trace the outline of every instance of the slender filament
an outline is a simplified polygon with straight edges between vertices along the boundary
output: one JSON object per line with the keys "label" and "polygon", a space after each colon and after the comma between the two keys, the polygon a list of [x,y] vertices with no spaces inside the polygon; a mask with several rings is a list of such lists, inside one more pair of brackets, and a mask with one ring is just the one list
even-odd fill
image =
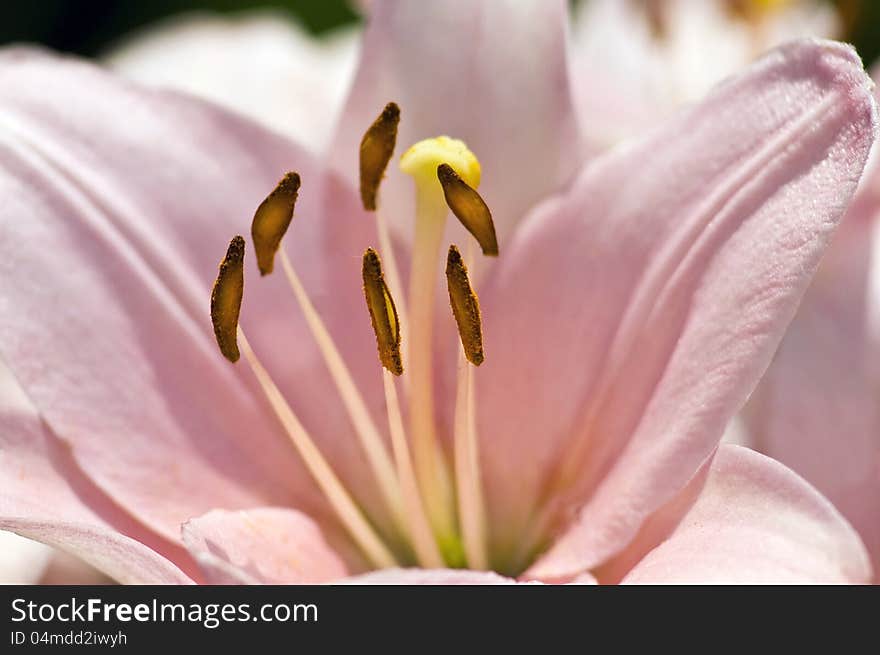
{"label": "slender filament", "polygon": [[404,504],[409,532],[417,558],[422,566],[429,568],[442,568],[444,563],[425,513],[421,494],[412,464],[406,437],[393,374],[383,368],[382,372],[385,391],[386,404],[393,449],[404,500]]}
{"label": "slender filament", "polygon": [[465,553],[470,568],[484,570],[489,568],[488,564],[485,511],[482,493],[475,415],[475,393],[473,381],[474,368],[467,360],[462,349],[459,363],[455,417],[454,446],[459,519]]}

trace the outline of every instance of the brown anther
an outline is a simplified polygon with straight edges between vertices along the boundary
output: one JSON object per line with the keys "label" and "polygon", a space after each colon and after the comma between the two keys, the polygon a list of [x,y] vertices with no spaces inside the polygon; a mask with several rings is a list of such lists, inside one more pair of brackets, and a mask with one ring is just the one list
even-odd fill
{"label": "brown anther", "polygon": [[401,338],[397,311],[392,297],[385,282],[379,257],[375,250],[368,248],[364,254],[362,272],[365,297],[378,347],[379,358],[383,366],[396,376],[402,375],[403,370],[400,347]]}
{"label": "brown anther", "polygon": [[396,103],[392,102],[387,104],[382,112],[365,133],[360,145],[360,191],[363,205],[366,211],[375,211],[378,189],[396,145],[397,132],[400,118],[400,110]]}
{"label": "brown anther", "polygon": [[484,255],[497,256],[499,252],[497,240],[494,226],[489,208],[477,192],[465,182],[461,178],[450,165],[444,163],[439,165],[437,169],[437,175],[442,187],[447,204],[453,213],[470,233],[476,238]]}
{"label": "brown anther", "polygon": [[242,236],[235,236],[230,242],[226,254],[219,267],[219,272],[211,294],[211,317],[217,342],[222,354],[233,363],[239,359],[240,355],[237,343],[237,330],[243,294],[244,273],[243,268],[245,241]]}
{"label": "brown anther", "polygon": [[274,257],[291,222],[300,184],[300,176],[295,172],[288,172],[278,184],[274,190],[266,197],[256,210],[252,224],[251,233],[260,273],[264,276],[272,272],[274,265]]}
{"label": "brown anther", "polygon": [[454,244],[449,247],[446,269],[447,282],[450,302],[457,325],[465,356],[474,366],[479,366],[484,360],[482,337],[481,315],[478,298],[470,283],[467,269],[457,248]]}

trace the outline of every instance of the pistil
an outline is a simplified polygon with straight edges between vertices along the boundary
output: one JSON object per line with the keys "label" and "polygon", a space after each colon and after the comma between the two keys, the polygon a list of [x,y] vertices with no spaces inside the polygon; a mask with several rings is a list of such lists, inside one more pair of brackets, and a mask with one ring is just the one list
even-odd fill
{"label": "pistil", "polygon": [[400,168],[414,179],[416,196],[416,221],[411,263],[409,295],[410,422],[416,469],[431,523],[447,562],[451,565],[460,564],[464,556],[457,533],[453,485],[449,468],[436,439],[433,378],[433,329],[438,267],[445,224],[449,209],[437,172],[440,165],[446,165],[471,188],[478,186],[480,179],[480,163],[463,142],[444,136],[422,140],[409,148],[400,159]]}
{"label": "pistil", "polygon": [[453,494],[448,470],[436,438],[433,378],[433,330],[437,266],[448,209],[442,197],[434,189],[417,186],[415,236],[411,263],[409,297],[410,325],[408,354],[410,382],[410,422],[416,468],[431,521],[438,539],[447,541],[454,531]]}

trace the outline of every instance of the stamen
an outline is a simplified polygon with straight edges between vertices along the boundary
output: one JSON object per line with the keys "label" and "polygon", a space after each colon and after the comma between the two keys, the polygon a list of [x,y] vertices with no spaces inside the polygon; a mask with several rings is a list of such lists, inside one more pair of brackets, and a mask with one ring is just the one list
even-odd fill
{"label": "stamen", "polygon": [[433,536],[430,524],[425,513],[420,492],[412,463],[404,429],[402,416],[393,376],[389,371],[384,370],[383,378],[389,425],[392,441],[392,445],[402,490],[409,531],[418,560],[425,568],[443,568],[444,562]]}
{"label": "stamen", "polygon": [[433,317],[435,302],[437,255],[441,244],[447,209],[441,197],[437,198],[423,187],[417,187],[417,219],[410,272],[409,301],[410,317],[408,338],[409,398],[410,435],[413,440],[413,451],[417,473],[433,528],[439,539],[452,534],[455,529],[453,489],[448,468],[438,445],[435,430],[432,362],[433,348]]}
{"label": "stamen", "polygon": [[380,361],[387,370],[397,376],[403,373],[400,346],[401,341],[397,311],[384,279],[380,260],[376,251],[369,247],[363,255],[362,273],[365,296],[377,342]]}
{"label": "stamen", "polygon": [[400,114],[398,106],[392,102],[387,104],[380,115],[366,132],[360,144],[360,190],[362,202],[365,209],[369,211],[376,211],[376,195],[388,163],[393,153],[395,147]]}
{"label": "stamen", "polygon": [[300,186],[300,176],[294,172],[288,172],[275,188],[259,206],[256,211],[252,224],[252,237],[261,275],[265,276],[273,271],[275,255],[292,219],[295,204]]}
{"label": "stamen", "polygon": [[466,359],[477,367],[484,361],[480,308],[478,298],[469,281],[468,272],[457,247],[453,244],[449,248],[447,260],[446,273],[450,302],[457,325]]}
{"label": "stamen", "polygon": [[[467,362],[472,361],[463,336],[461,354],[458,368],[454,431],[454,454],[459,518],[465,554],[470,567],[476,569],[488,569],[488,553],[485,512],[479,464],[479,454],[476,427],[475,387],[473,383],[474,369]],[[462,333],[462,323],[458,318],[454,296],[465,296],[465,305],[474,305],[462,313],[475,317],[470,326],[476,326],[476,333],[480,336],[479,361],[482,361],[481,331],[478,300],[469,283],[466,267],[457,248],[452,244],[447,260],[447,277],[453,310]],[[472,244],[468,244],[468,261],[472,261]]]}
{"label": "stamen", "polygon": [[483,500],[476,429],[475,394],[473,380],[474,368],[467,364],[463,350],[458,370],[454,438],[455,467],[459,516],[463,545],[469,568],[485,570],[489,568],[486,529],[485,509]]}
{"label": "stamen", "polygon": [[257,357],[240,327],[237,334],[243,352],[277,417],[290,438],[308,469],[346,529],[374,565],[380,568],[392,567],[397,565],[395,558],[383,543],[363,515],[284,398],[264,367]]}
{"label": "stamen", "polygon": [[499,250],[494,226],[489,208],[478,193],[466,183],[462,179],[449,164],[443,163],[437,167],[437,176],[442,186],[447,205],[464,226],[477,240],[481,247],[483,254],[489,256],[498,256]]}
{"label": "stamen", "polygon": [[383,495],[395,521],[402,529],[403,525],[403,511],[400,487],[394,471],[394,467],[378,430],[345,362],[292,265],[284,249],[280,250],[280,259],[285,275],[310,329],[315,342],[336,385]]}
{"label": "stamen", "polygon": [[211,317],[217,342],[222,354],[231,362],[237,362],[240,356],[236,338],[236,329],[238,325],[243,294],[243,285],[244,281],[243,266],[245,242],[242,236],[235,236],[229,244],[226,255],[220,264],[218,275],[212,290],[211,299]]}

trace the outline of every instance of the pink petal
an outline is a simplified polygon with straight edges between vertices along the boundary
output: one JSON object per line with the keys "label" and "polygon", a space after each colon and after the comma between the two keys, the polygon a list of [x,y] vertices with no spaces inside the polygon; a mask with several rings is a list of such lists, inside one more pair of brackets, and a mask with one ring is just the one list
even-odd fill
{"label": "pink petal", "polygon": [[338,584],[355,585],[505,585],[518,584],[515,580],[497,574],[493,572],[455,569],[387,569],[347,578],[338,582]]}
{"label": "pink petal", "polygon": [[318,584],[344,577],[347,573],[345,565],[326,543],[317,525],[302,513],[292,510],[276,508],[258,508],[233,512],[215,510],[185,523],[182,528],[183,540],[211,584]]}
{"label": "pink petal", "polygon": [[[356,261],[373,223],[355,212],[357,194],[321,173],[310,157],[284,139],[201,102],[124,83],[89,65],[14,49],[0,55],[0,100],[2,132],[0,190],[4,211],[0,296],[7,309],[0,317],[0,352],[47,424],[80,471],[122,509],[168,539],[178,540],[180,523],[217,507],[232,509],[264,505],[295,505],[323,520],[327,513],[296,453],[269,410],[245,364],[234,367],[218,354],[208,314],[208,300],[218,263],[232,234],[247,233],[254,208],[287,169],[297,169],[305,180],[289,250],[319,305],[360,295],[360,272]],[[344,412],[282,275],[261,280],[250,263],[242,319],[256,348],[298,412],[363,504],[369,508],[375,495]],[[327,318],[346,355],[354,350],[379,380],[367,314],[359,325],[344,306]],[[375,382],[377,402],[381,408],[381,387]]]}
{"label": "pink petal", "polygon": [[880,168],[876,156],[872,174],[863,179],[858,195],[819,270],[766,375],[750,399],[744,414],[751,438],[750,445],[786,464],[825,494],[858,530],[873,557],[875,572],[880,571],[880,320],[880,287],[872,285],[872,272],[880,272]]}
{"label": "pink petal", "polygon": [[681,489],[714,450],[727,423],[763,373],[854,190],[875,135],[876,109],[859,59],[850,47],[830,42],[804,40],[776,50],[658,132],[587,167],[567,195],[543,205],[528,219],[500,262],[494,288],[482,295],[487,357],[477,376],[484,467],[495,534],[507,544],[522,529],[523,517],[542,495],[555,501],[560,518],[589,498],[576,520],[585,527],[559,543],[531,573],[562,578],[597,565],[631,539],[643,519]]}
{"label": "pink petal", "polygon": [[85,559],[105,573],[121,581],[152,583],[189,581],[181,570],[197,575],[196,567],[182,548],[152,533],[122,510],[87,478],[73,460],[69,451],[43,422],[5,366],[0,365],[0,452],[0,530],[6,529]]}
{"label": "pink petal", "polygon": [[829,501],[789,469],[774,460],[742,447],[725,445],[720,447],[696,500],[687,508],[671,535],[647,554],[624,578],[623,584],[760,584],[867,583],[871,578],[871,567],[863,545],[856,533]]}
{"label": "pink petal", "polygon": [[[481,193],[491,208],[501,243],[528,207],[570,178],[579,159],[579,135],[570,92],[566,56],[567,30],[567,3],[562,0],[527,0],[483,2],[448,0],[425,2],[391,1],[373,3],[363,42],[360,65],[331,150],[333,164],[352,180],[357,179],[359,143],[365,131],[388,101],[396,101],[402,110],[397,154],[422,139],[446,134],[465,141],[482,163]],[[383,183],[382,196],[387,216],[409,227],[413,220],[411,179],[399,173],[393,161],[388,179]]]}
{"label": "pink petal", "polygon": [[193,582],[171,562],[137,541],[112,530],[95,525],[61,521],[44,521],[27,518],[0,518],[0,529],[13,531],[21,535],[70,552],[122,584],[189,584]]}

